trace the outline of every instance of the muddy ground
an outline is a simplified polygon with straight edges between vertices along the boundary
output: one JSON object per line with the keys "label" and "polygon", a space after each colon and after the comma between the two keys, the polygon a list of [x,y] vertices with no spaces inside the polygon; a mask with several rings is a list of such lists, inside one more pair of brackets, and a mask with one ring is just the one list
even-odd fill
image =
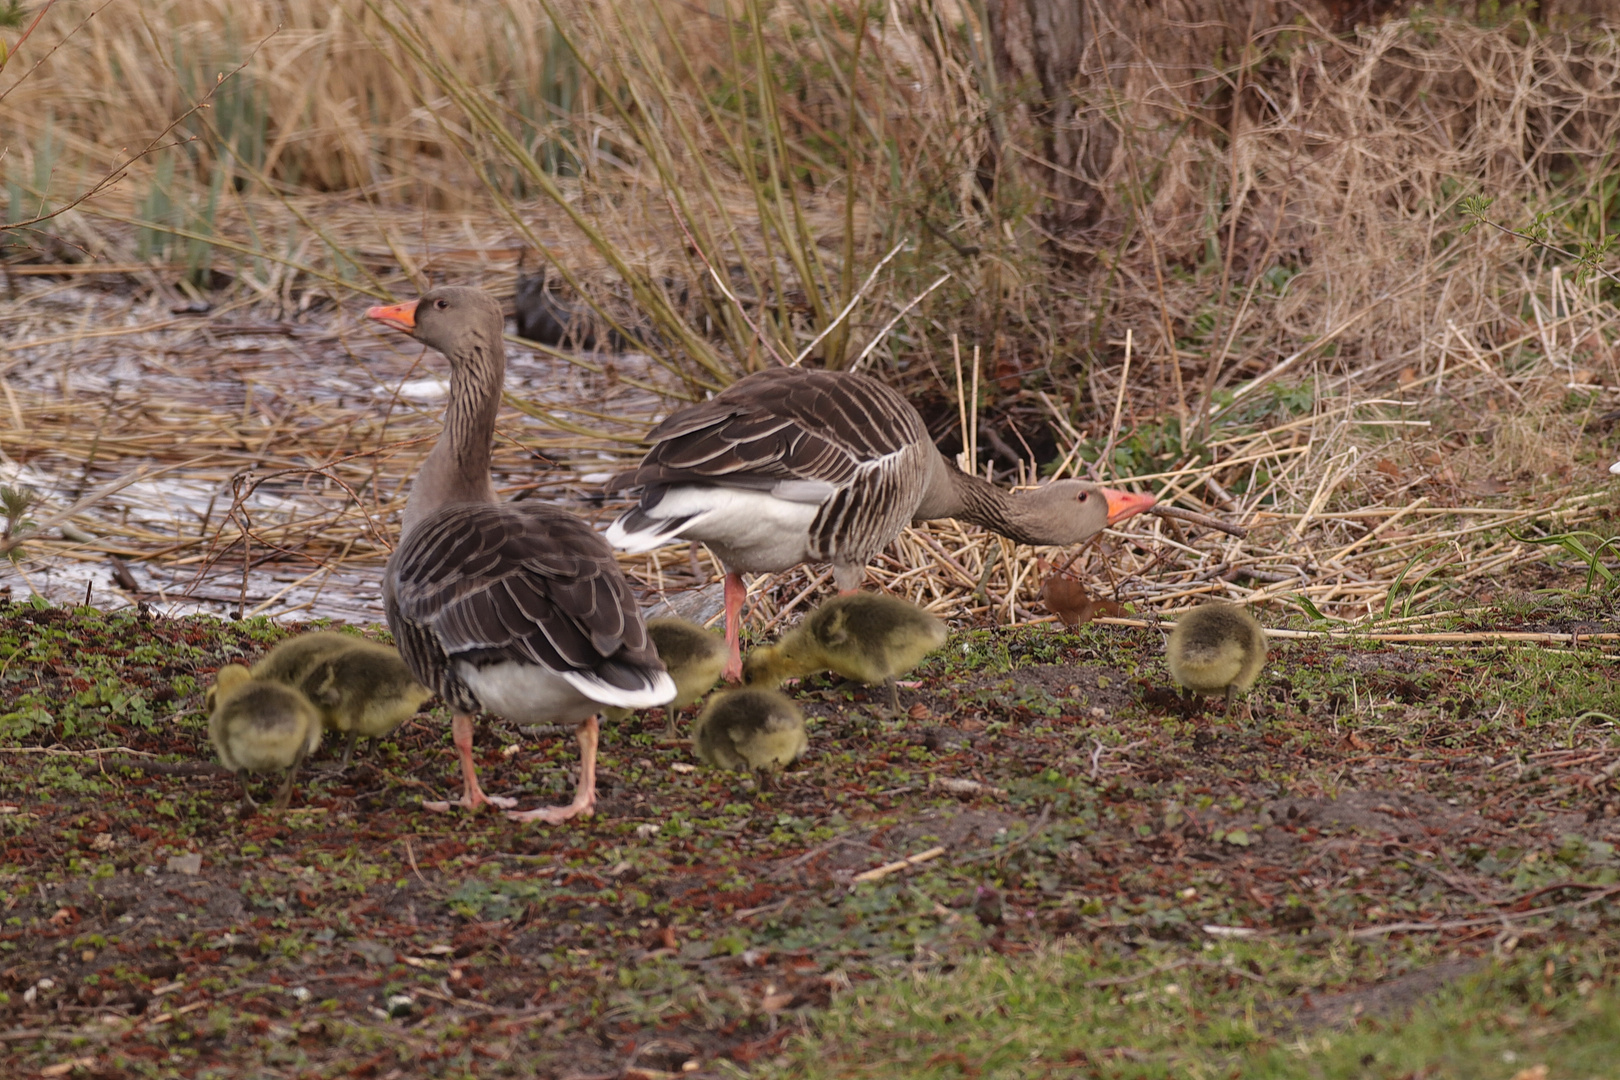
{"label": "muddy ground", "polygon": [[[143,771],[117,761],[209,762],[200,693],[219,664],[261,654],[287,627],[0,603],[0,1074],[96,1076],[724,1076],[773,1067],[833,996],[908,965],[942,965],[972,949],[1021,953],[1068,936],[1129,951],[1145,942],[1277,937],[1371,956],[1338,982],[1272,985],[1269,1022],[1280,1032],[1406,1005],[1514,944],[1610,932],[1620,891],[1620,746],[1611,698],[1620,662],[1610,655],[1488,645],[1446,650],[1324,640],[1277,642],[1246,717],[1186,704],[1169,691],[1158,631],[1099,626],[959,631],[902,695],[905,718],[880,716],[881,691],[812,679],[797,691],[811,718],[811,753],[769,791],[700,766],[655,711],[604,730],[598,815],[567,827],[519,826],[492,815],[432,815],[419,806],[454,785],[454,758],[443,710],[426,712],[340,777],[326,746],[286,812],[241,812],[232,778]],[[475,742],[486,789],[532,804],[565,801],[577,755],[571,733],[519,730],[486,719]],[[1616,629],[1607,603],[1583,598],[1445,620],[1445,629]],[[939,846],[943,854],[863,884],[855,875]]]}

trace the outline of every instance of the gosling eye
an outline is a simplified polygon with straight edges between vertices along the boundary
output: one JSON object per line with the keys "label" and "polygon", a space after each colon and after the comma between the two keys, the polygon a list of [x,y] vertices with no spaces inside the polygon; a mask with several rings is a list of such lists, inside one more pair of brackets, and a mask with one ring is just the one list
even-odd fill
{"label": "gosling eye", "polygon": [[434,307],[441,310],[447,309],[448,304],[447,300],[441,297],[436,299],[434,303]]}

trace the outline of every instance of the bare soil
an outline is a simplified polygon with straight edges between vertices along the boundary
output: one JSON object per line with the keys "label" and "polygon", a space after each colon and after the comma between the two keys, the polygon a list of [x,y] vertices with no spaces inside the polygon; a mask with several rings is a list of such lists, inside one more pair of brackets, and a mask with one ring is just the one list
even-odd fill
{"label": "bare soil", "polygon": [[[497,816],[435,815],[419,806],[456,782],[443,711],[424,713],[340,777],[326,748],[284,813],[241,811],[233,778],[128,769],[118,759],[209,762],[199,693],[220,663],[261,652],[286,631],[269,623],[158,618],[0,603],[0,1023],[0,1073],[20,1076],[76,1060],[83,1075],[710,1076],[771,1060],[839,992],[883,972],[986,948],[1017,954],[1066,937],[1118,943],[1245,934],[1390,950],[1415,937],[1448,947],[1445,964],[1362,985],[1278,987],[1274,1005],[1279,1030],[1407,1007],[1513,936],[1581,935],[1613,923],[1620,821],[1612,777],[1620,756],[1600,719],[1538,712],[1536,680],[1577,677],[1539,671],[1523,649],[1429,652],[1303,641],[1279,644],[1244,716],[1181,700],[1167,684],[1157,632],[1094,626],[1069,634],[1049,625],[959,633],[902,694],[903,719],[881,716],[882,690],[812,679],[797,689],[813,727],[810,755],[769,789],[697,766],[656,710],[605,731],[597,816],[562,828],[516,826]],[[489,719],[475,740],[485,787],[531,804],[564,800],[577,756],[571,735],[522,733]],[[1590,652],[1574,670],[1599,693],[1620,674],[1620,660]],[[854,875],[938,845],[945,854],[864,885]]]}

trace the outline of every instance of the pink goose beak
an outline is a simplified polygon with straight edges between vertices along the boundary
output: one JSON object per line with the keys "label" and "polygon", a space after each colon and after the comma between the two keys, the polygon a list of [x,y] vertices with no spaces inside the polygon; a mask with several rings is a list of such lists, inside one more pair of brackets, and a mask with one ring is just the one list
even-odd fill
{"label": "pink goose beak", "polygon": [[1107,524],[1113,525],[1147,510],[1156,504],[1156,498],[1150,495],[1125,492],[1102,487],[1101,492],[1107,500],[1108,514]]}
{"label": "pink goose beak", "polygon": [[[396,327],[410,334],[416,327],[415,314],[419,301],[413,300],[393,305],[370,307],[366,313],[367,317]],[[1110,509],[1113,502],[1110,498]]]}

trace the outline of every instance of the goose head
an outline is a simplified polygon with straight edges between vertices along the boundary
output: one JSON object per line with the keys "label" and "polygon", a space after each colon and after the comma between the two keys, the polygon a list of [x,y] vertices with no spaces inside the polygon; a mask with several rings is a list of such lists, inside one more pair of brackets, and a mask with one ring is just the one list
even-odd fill
{"label": "goose head", "polygon": [[443,353],[454,362],[476,347],[489,351],[500,345],[504,326],[504,315],[498,302],[486,292],[475,288],[459,286],[442,286],[426,292],[418,299],[397,304],[371,307],[367,312],[368,317],[401,330],[417,340]]}
{"label": "goose head", "polygon": [[1064,479],[1051,482],[1035,489],[1014,493],[1012,503],[1025,531],[1034,543],[1058,546],[1075,544],[1152,507],[1156,501],[1153,496],[1116,490],[1086,481]]}

